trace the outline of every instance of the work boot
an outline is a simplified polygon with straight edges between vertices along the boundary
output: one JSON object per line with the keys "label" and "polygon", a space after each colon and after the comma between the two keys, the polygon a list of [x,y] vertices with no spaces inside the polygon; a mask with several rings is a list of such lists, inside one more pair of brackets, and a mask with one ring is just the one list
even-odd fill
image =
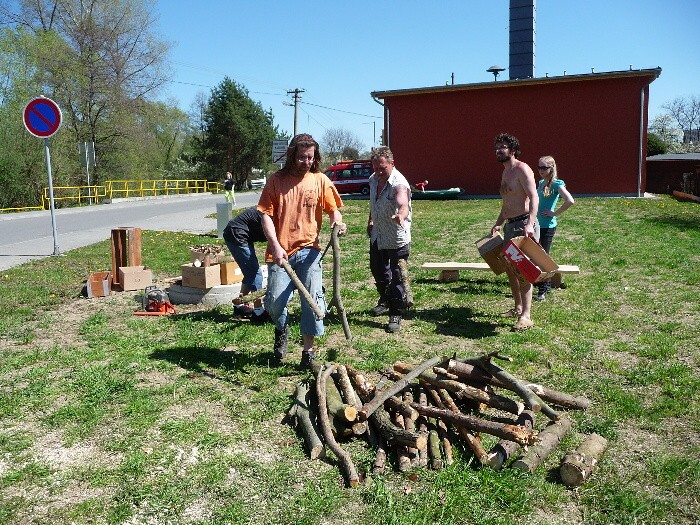
{"label": "work boot", "polygon": [[278,364],[287,356],[288,350],[288,345],[289,327],[285,326],[282,330],[275,328],[274,355],[275,362]]}
{"label": "work boot", "polygon": [[372,308],[372,315],[376,317],[384,315],[388,310],[388,305],[386,301],[380,298],[376,306]]}
{"label": "work boot", "polygon": [[396,314],[390,315],[389,319],[389,323],[387,324],[386,331],[390,333],[394,333],[400,331],[400,326],[402,319],[401,315]]}
{"label": "work boot", "polygon": [[317,356],[313,350],[303,350],[301,360],[298,366],[299,370],[307,370],[311,369],[312,364],[313,360],[315,360]]}

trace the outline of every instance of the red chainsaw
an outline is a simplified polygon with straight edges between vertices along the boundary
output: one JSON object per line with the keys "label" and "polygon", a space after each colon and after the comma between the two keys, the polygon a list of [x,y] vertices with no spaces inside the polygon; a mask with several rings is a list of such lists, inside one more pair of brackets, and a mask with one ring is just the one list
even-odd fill
{"label": "red chainsaw", "polygon": [[174,306],[172,305],[166,292],[155,286],[150,286],[145,288],[142,298],[142,304],[143,310],[134,312],[134,315],[147,316],[168,316],[176,313]]}

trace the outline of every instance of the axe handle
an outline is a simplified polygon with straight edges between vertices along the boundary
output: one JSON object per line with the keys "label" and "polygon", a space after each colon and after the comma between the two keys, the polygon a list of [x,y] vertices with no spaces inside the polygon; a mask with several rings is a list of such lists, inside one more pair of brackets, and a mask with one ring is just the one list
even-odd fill
{"label": "axe handle", "polygon": [[324,317],[324,313],[322,313],[317,304],[296,274],[293,269],[286,260],[282,260],[282,265],[297,289],[309,304],[318,320],[322,320]]}

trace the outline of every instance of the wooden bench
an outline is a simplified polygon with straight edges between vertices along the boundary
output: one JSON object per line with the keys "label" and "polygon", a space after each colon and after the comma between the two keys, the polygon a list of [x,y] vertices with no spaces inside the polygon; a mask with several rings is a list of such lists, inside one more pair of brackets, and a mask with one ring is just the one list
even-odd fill
{"label": "wooden bench", "polygon": [[[429,269],[441,270],[439,278],[440,282],[454,282],[458,280],[460,271],[470,270],[481,271],[492,271],[487,263],[469,263],[448,262],[444,263],[424,263],[420,268]],[[559,265],[559,269],[552,279],[554,287],[561,283],[561,274],[579,274],[580,270],[578,266],[572,265]]]}

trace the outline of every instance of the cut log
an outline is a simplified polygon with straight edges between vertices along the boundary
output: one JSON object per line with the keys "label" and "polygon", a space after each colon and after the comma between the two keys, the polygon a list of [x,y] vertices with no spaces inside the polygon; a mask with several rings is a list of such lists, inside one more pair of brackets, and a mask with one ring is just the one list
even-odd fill
{"label": "cut log", "polygon": [[331,242],[333,250],[333,296],[328,308],[335,307],[341,320],[346,340],[350,341],[352,337],[341,295],[340,273],[340,248],[338,236],[339,228],[339,223],[334,223],[331,234]]}
{"label": "cut log", "polygon": [[567,486],[573,487],[581,485],[593,472],[598,462],[602,456],[607,446],[607,440],[603,437],[593,432],[587,439],[582,442],[576,450],[568,452],[562,460],[560,468],[560,476],[563,483]]}
{"label": "cut log", "polygon": [[396,382],[389,388],[376,394],[368,403],[367,401],[359,412],[359,416],[361,420],[367,419],[371,415],[373,411],[382,406],[385,400],[389,397],[401,391],[411,381],[420,375],[422,371],[447,361],[447,358],[437,356],[424,362],[417,366],[401,380]]}
{"label": "cut log", "polygon": [[[420,467],[426,467],[428,464],[428,455],[427,442],[426,446],[418,450],[419,456],[419,463],[418,461]],[[428,422],[427,418],[423,416],[419,416],[417,420],[418,426],[418,431],[423,434],[428,434]],[[420,389],[419,394],[419,402],[423,407],[428,405],[427,395],[424,389]]]}
{"label": "cut log", "polygon": [[565,413],[558,421],[550,422],[539,434],[539,442],[535,445],[529,448],[525,453],[521,455],[512,462],[511,467],[527,473],[533,473],[536,469],[560,442],[565,435],[570,429],[572,424],[571,420]]}
{"label": "cut log", "polygon": [[449,437],[447,427],[442,420],[437,420],[437,432],[441,442],[445,460],[444,461],[447,466],[453,464],[453,457],[452,444]]}
{"label": "cut log", "polygon": [[[518,414],[524,410],[523,404],[506,397],[489,393],[461,382],[447,379],[441,379],[431,370],[425,370],[419,374],[419,378],[429,383],[439,389],[445,389],[452,393],[459,399],[469,399],[509,413]],[[411,366],[401,362],[396,362],[394,366],[395,371],[404,374],[411,372],[413,369]]]}
{"label": "cut log", "polygon": [[[495,470],[500,470],[505,462],[517,452],[521,448],[518,444],[512,441],[506,440],[500,440],[488,453],[483,463]],[[518,416],[516,424],[530,429],[534,428],[535,417],[535,413],[528,409]]]}
{"label": "cut log", "polygon": [[375,387],[365,376],[350,365],[345,365],[349,376],[350,377],[361,400],[362,401],[369,400],[374,395]]}
{"label": "cut log", "polygon": [[[460,435],[465,441],[477,459],[483,465],[487,458],[487,454],[481,443],[481,439],[469,430],[461,425],[454,425]],[[459,409],[454,401],[446,390],[440,389],[438,392],[441,400],[446,408],[456,413],[460,413]]]}
{"label": "cut log", "polygon": [[416,432],[410,432],[396,426],[391,420],[390,414],[382,408],[378,408],[372,414],[369,419],[377,429],[389,446],[393,446],[404,445],[419,449],[425,445],[427,439],[426,436]]}
{"label": "cut log", "polygon": [[[527,387],[534,392],[543,400],[564,408],[584,410],[590,407],[590,400],[581,396],[574,396],[544,387],[538,384],[526,381]],[[450,359],[447,370],[465,380],[477,383],[487,383],[497,387],[505,388],[511,391],[510,387],[480,368],[468,363],[455,359]]]}
{"label": "cut log", "polygon": [[[348,405],[353,406],[357,409],[361,408],[362,404],[357,396],[347,373],[347,368],[343,365],[337,366],[338,386],[345,401]],[[353,421],[351,425],[353,434],[358,435],[364,434],[368,428],[367,422]]]}
{"label": "cut log", "polygon": [[254,291],[247,294],[234,299],[233,299],[232,303],[235,305],[244,304],[242,303],[250,302],[251,303],[258,299],[262,297],[266,294],[266,288],[262,288],[264,289]]}
{"label": "cut log", "polygon": [[440,438],[439,438],[434,418],[431,423],[433,428],[429,431],[428,446],[430,462],[431,469],[438,470],[442,469],[444,465],[440,448]]}
{"label": "cut log", "polygon": [[404,417],[414,421],[418,418],[418,413],[407,403],[403,401],[395,396],[390,396],[385,402],[385,406],[388,410],[398,412]]}
{"label": "cut log", "polygon": [[[411,460],[409,456],[408,447],[404,446],[397,446],[396,451],[398,463],[398,468],[400,472],[407,472],[411,467]],[[397,427],[405,428],[405,424],[404,419],[402,415],[398,413],[393,414],[394,421]]]}
{"label": "cut log", "polygon": [[318,320],[322,320],[325,315],[320,309],[314,298],[312,297],[291,266],[286,260],[282,260],[282,265],[286,272],[304,300],[308,303]]}
{"label": "cut log", "polygon": [[338,459],[342,467],[345,474],[345,478],[349,486],[354,487],[359,485],[359,477],[349,454],[336,442],[329,425],[329,417],[326,404],[326,387],[329,379],[332,381],[331,374],[335,370],[335,365],[331,365],[326,368],[322,367],[316,380],[317,395],[319,403],[319,425],[326,442]]}
{"label": "cut log", "polygon": [[376,447],[376,451],[372,466],[372,472],[376,474],[383,474],[385,470],[386,460],[387,456],[386,445],[383,439],[379,438],[378,443]]}
{"label": "cut log", "polygon": [[295,401],[293,407],[293,416],[295,417],[297,426],[304,440],[305,446],[311,460],[325,457],[325,448],[319,436],[319,433],[314,421],[315,417],[309,403],[309,389],[307,383],[299,383],[296,388],[294,397]]}
{"label": "cut log", "polygon": [[413,296],[412,289],[411,289],[409,273],[407,263],[405,259],[399,259],[397,264],[400,272],[400,278],[404,288],[405,294],[405,308],[410,308],[414,305]]}
{"label": "cut log", "polygon": [[491,355],[470,360],[469,362],[481,368],[487,373],[498,379],[500,383],[507,385],[508,388],[519,395],[525,402],[530,410],[536,413],[542,411],[546,416],[555,421],[559,418],[559,414],[548,406],[539,396],[528,387],[526,382],[515,377],[511,374],[495,364],[491,362],[492,355]]}
{"label": "cut log", "polygon": [[[346,426],[350,423],[354,422],[357,418],[357,407],[344,402],[339,390],[332,377],[328,374],[326,389],[326,401],[330,415],[335,421],[332,426]],[[312,362],[312,372],[317,378],[325,365],[322,361],[316,360]],[[333,371],[337,370],[337,366],[333,365]]]}
{"label": "cut log", "polygon": [[503,439],[508,439],[516,442],[524,446],[534,444],[537,440],[533,431],[522,427],[510,424],[495,422],[467,415],[433,407],[421,407],[417,402],[411,405],[420,413],[429,417],[434,417],[450,423],[463,426],[468,429],[474,431],[487,433]]}
{"label": "cut log", "polygon": [[[419,460],[419,454],[417,448],[408,447],[407,452],[412,467],[418,466]],[[414,418],[403,416],[403,425],[406,430],[412,432],[417,431]],[[403,394],[403,403],[410,408],[410,403],[413,402],[413,395],[410,389],[406,389]],[[417,419],[418,414],[412,408],[411,411],[415,414]]]}

